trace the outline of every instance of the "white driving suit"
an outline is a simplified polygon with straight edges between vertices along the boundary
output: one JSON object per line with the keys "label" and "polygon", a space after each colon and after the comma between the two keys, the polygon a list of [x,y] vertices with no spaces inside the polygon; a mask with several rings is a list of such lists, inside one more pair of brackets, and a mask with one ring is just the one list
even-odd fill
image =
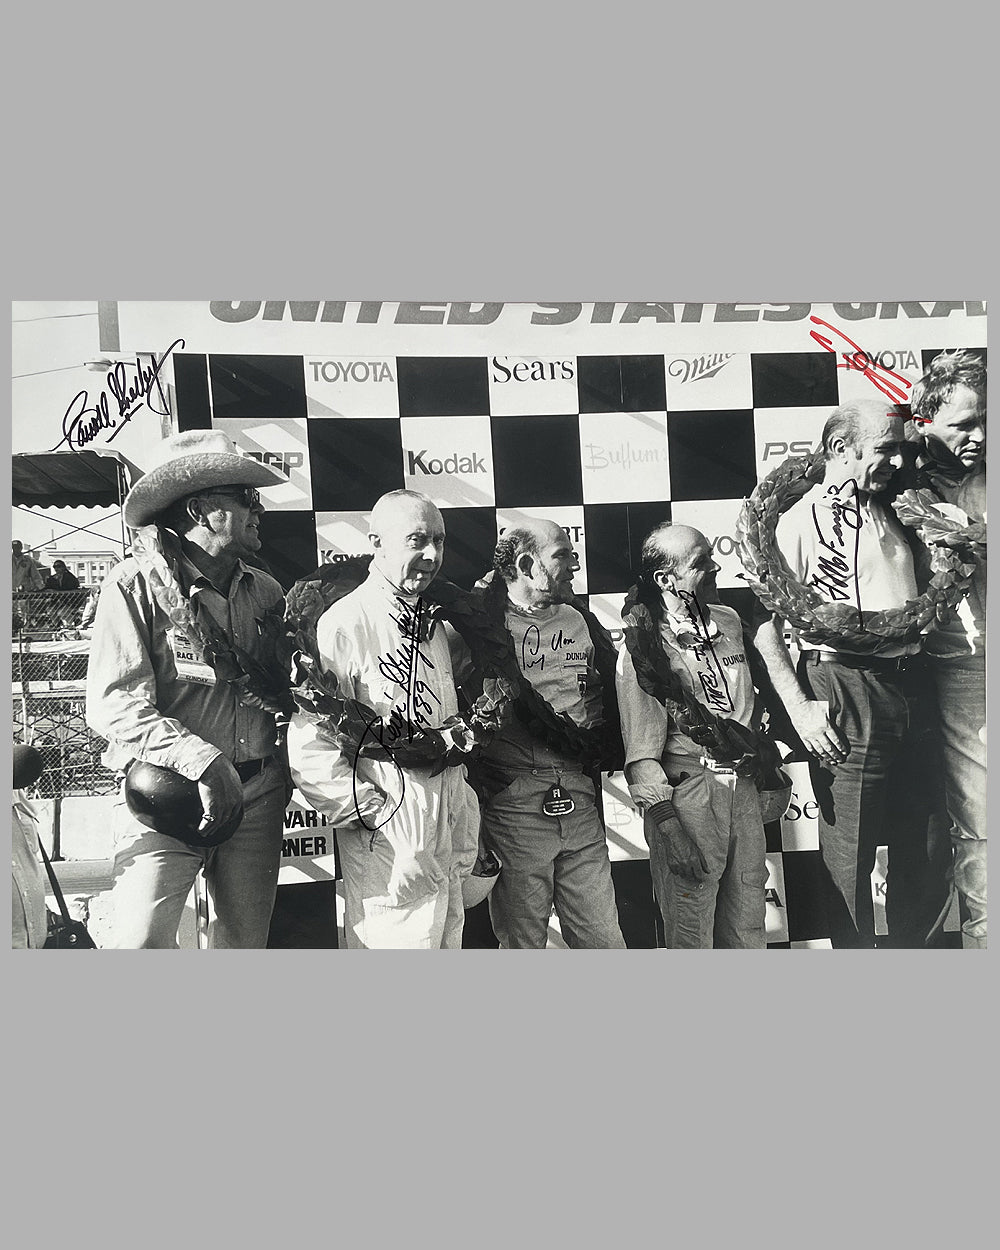
{"label": "white driving suit", "polygon": [[[346,754],[318,733],[313,720],[299,711],[293,715],[287,738],[292,777],[303,795],[334,822],[344,881],[348,948],[460,948],[464,918],[462,884],[476,862],[479,815],[477,796],[467,783],[465,766],[451,766],[431,777],[431,767],[413,768]],[[326,611],[317,625],[317,640],[323,668],[337,675],[341,694],[369,705],[385,725],[393,716],[393,733],[405,742],[409,728],[437,728],[458,710],[449,643],[442,626],[432,627],[430,639],[416,643],[411,636],[417,598],[404,595],[373,566],[365,582]]]}

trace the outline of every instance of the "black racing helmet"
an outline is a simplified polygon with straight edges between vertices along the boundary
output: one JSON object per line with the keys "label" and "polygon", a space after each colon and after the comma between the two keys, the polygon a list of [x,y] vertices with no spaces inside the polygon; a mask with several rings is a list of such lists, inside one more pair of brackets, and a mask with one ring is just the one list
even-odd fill
{"label": "black racing helmet", "polygon": [[128,808],[143,825],[157,832],[176,838],[188,845],[198,848],[212,847],[223,843],[233,836],[243,817],[242,805],[233,819],[206,836],[198,831],[203,812],[197,783],[172,770],[142,761],[134,761],[127,770],[125,781],[125,798]]}

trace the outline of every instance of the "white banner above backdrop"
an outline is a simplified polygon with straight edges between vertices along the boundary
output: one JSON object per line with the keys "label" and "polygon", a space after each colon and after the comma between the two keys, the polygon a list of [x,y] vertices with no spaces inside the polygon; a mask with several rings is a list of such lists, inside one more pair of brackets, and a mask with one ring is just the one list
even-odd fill
{"label": "white banner above backdrop", "polygon": [[120,301],[101,304],[101,349],[112,352],[161,351],[180,338],[185,352],[249,354],[354,354],[454,356],[488,352],[558,354],[565,343],[568,355],[616,353],[683,354],[693,352],[808,351],[867,352],[874,360],[887,351],[896,355],[932,338],[938,348],[986,346],[986,304],[974,301],[755,304],[751,303],[578,303],[267,301]]}

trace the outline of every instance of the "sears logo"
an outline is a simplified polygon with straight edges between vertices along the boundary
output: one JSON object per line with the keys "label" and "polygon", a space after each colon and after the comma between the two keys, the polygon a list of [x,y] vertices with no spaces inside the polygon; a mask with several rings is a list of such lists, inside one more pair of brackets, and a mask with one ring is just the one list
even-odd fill
{"label": "sears logo", "polygon": [[809,456],[819,449],[819,442],[815,446],[808,440],[799,440],[788,442],[778,440],[766,442],[761,459],[765,461],[771,458],[779,458],[783,459],[789,456]]}
{"label": "sears logo", "polygon": [[287,476],[290,476],[292,470],[301,468],[304,462],[304,454],[300,451],[289,451],[280,452],[246,452],[247,457],[265,465],[273,467],[278,469]]}
{"label": "sears logo", "polygon": [[351,381],[363,383],[368,382],[396,381],[388,361],[382,360],[367,361],[363,360],[345,361],[330,360],[332,361],[313,361],[307,362],[313,371],[313,381],[323,380],[330,383]]}
{"label": "sears logo", "polygon": [[[784,820],[791,821],[802,819],[812,820],[817,818],[819,811],[818,803],[811,799],[804,802],[791,802],[783,818]],[[793,789],[792,796],[793,800],[798,799],[798,794]]]}
{"label": "sears logo", "polygon": [[444,458],[429,458],[426,447],[418,452],[407,451],[407,474],[412,476],[419,472],[427,476],[487,473],[485,461],[481,456],[475,454],[462,456],[454,453]]}
{"label": "sears logo", "polygon": [[735,353],[725,354],[717,354],[688,359],[682,358],[673,360],[668,368],[669,376],[676,378],[682,383],[701,380],[715,376],[733,357]]}
{"label": "sears logo", "polygon": [[572,380],[575,375],[573,360],[555,361],[534,360],[532,361],[518,360],[513,366],[503,363],[511,358],[506,356],[494,356],[491,363],[493,367],[492,380],[496,383],[540,381]]}

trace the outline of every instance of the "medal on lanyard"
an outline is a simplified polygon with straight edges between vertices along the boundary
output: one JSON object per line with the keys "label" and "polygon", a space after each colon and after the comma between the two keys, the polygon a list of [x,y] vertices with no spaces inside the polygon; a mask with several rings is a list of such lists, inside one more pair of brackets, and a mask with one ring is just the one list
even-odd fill
{"label": "medal on lanyard", "polygon": [[571,795],[562,788],[561,777],[547,791],[542,801],[541,812],[547,816],[555,818],[572,813],[575,809],[575,804]]}

